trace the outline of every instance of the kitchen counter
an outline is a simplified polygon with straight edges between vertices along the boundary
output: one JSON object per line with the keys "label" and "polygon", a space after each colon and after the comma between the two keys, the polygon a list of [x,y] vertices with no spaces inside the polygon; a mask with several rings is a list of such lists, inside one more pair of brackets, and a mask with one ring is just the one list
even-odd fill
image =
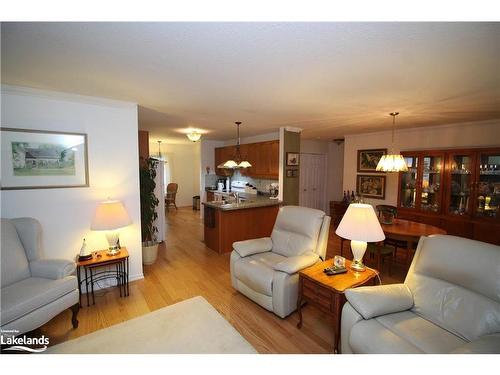
{"label": "kitchen counter", "polygon": [[282,204],[282,201],[275,199],[270,199],[269,196],[264,195],[248,194],[240,193],[240,197],[244,200],[239,203],[225,203],[221,201],[203,202],[203,205],[220,210],[224,211],[245,209],[252,208],[271,206],[278,206]]}
{"label": "kitchen counter", "polygon": [[245,201],[238,203],[208,202],[204,202],[204,241],[206,246],[220,254],[232,251],[232,244],[237,241],[270,236],[281,204],[283,203],[276,199],[270,199],[269,196],[241,193],[240,195]]}

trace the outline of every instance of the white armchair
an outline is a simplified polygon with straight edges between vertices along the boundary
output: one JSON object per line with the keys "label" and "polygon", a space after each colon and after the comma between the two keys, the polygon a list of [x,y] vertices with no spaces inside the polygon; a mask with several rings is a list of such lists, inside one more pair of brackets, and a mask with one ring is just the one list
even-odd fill
{"label": "white armchair", "polygon": [[415,255],[404,284],[356,288],[345,291],[348,302],[343,307],[341,326],[341,353],[500,353],[500,247],[493,245],[454,236],[437,235],[428,237],[421,237]]}
{"label": "white armchair", "polygon": [[44,259],[41,243],[41,227],[39,222],[32,218],[5,219],[1,218],[1,330],[13,331],[7,335],[15,336],[38,328],[66,309],[72,308],[72,324],[75,329],[78,325],[77,315],[79,308],[79,296],[77,279],[74,274],[76,265],[74,261],[61,259]]}
{"label": "white armchair", "polygon": [[233,243],[233,250],[231,254],[230,267],[232,286],[246,296],[268,310],[283,318],[295,310],[297,306],[298,288],[298,271],[312,265],[325,258],[330,224],[330,217],[325,215],[323,211],[304,207],[292,206],[285,206],[280,208],[271,237],[247,240]]}

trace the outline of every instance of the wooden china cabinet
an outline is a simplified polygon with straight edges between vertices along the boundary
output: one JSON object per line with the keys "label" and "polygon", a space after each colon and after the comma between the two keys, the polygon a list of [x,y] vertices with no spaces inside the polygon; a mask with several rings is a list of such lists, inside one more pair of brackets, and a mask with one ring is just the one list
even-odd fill
{"label": "wooden china cabinet", "polygon": [[489,148],[487,149],[472,149],[434,150],[414,151],[402,153],[408,166],[408,172],[399,172],[398,199],[398,217],[421,222],[441,227],[451,234],[475,239],[500,245],[500,148]]}

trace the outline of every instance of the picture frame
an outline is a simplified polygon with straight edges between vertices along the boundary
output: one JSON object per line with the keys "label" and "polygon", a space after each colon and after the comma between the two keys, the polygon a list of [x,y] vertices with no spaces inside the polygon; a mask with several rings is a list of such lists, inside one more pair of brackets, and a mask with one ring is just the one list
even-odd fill
{"label": "picture frame", "polygon": [[358,150],[357,157],[357,172],[366,173],[385,173],[383,172],[376,171],[377,165],[382,156],[387,154],[387,148],[383,148],[381,149],[372,149]]}
{"label": "picture frame", "polygon": [[87,134],[53,131],[1,127],[1,177],[0,190],[40,189],[85,187],[89,186]]}
{"label": "picture frame", "polygon": [[374,175],[365,175],[357,174],[356,187],[357,194],[366,198],[378,199],[385,200],[386,182],[386,176]]}
{"label": "picture frame", "polygon": [[299,166],[300,164],[300,154],[295,152],[287,152],[286,154],[287,166]]}

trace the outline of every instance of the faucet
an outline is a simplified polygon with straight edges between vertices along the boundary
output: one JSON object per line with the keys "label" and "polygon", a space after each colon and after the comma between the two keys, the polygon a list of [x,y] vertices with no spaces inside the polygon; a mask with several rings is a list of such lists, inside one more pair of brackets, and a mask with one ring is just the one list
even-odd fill
{"label": "faucet", "polygon": [[241,203],[240,196],[239,197],[239,192],[232,192],[231,191],[230,196],[233,196],[235,199],[237,204]]}

